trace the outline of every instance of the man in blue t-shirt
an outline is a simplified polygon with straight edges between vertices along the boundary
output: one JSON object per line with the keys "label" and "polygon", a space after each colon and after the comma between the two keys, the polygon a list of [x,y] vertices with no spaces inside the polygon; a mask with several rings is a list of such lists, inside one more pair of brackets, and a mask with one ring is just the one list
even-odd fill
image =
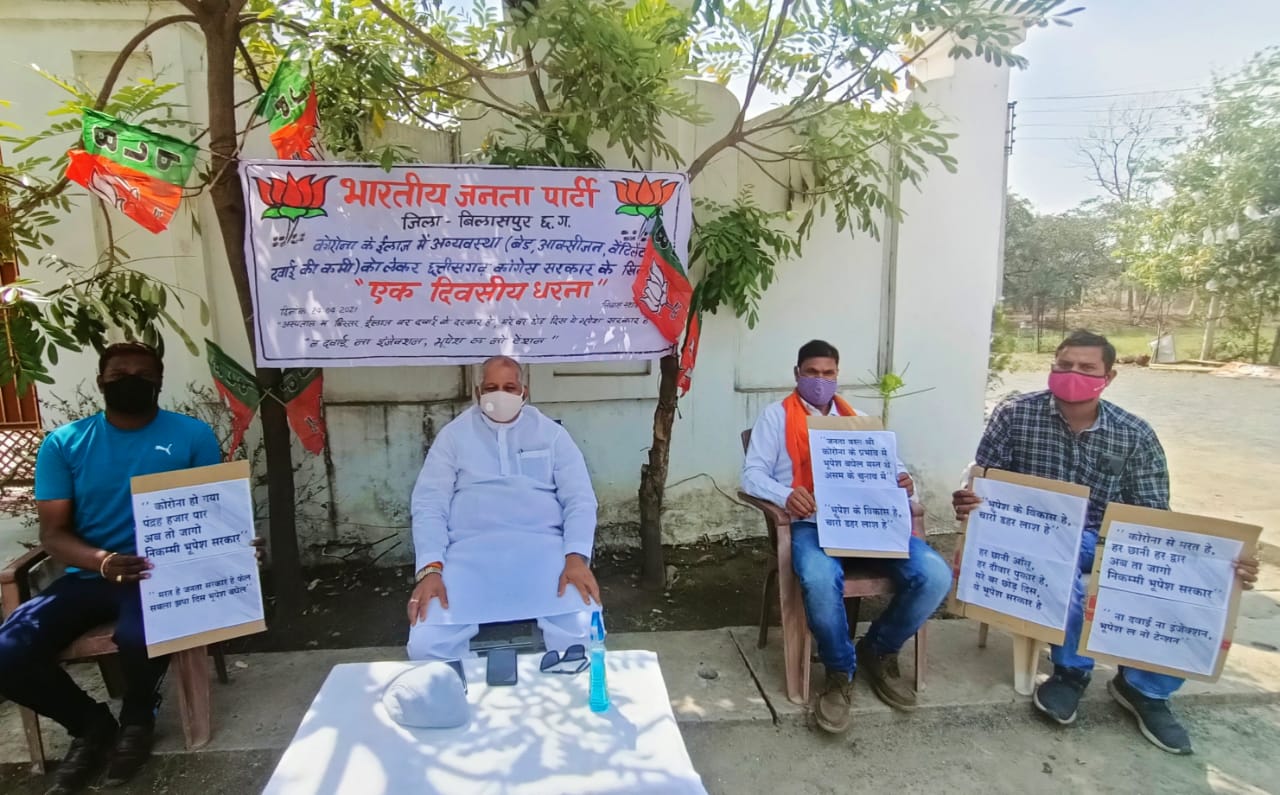
{"label": "man in blue t-shirt", "polygon": [[[41,543],[52,558],[68,566],[66,574],[12,613],[0,627],[0,694],[62,724],[74,739],[58,771],[51,793],[73,793],[90,783],[110,758],[106,784],[124,783],[149,758],[160,684],[169,658],[148,659],[137,583],[149,576],[150,562],[136,554],[130,480],[137,476],[220,463],[223,455],[212,429],[199,419],[158,409],[164,364],[155,349],[137,342],[108,345],[100,357],[97,383],[104,396],[105,411],[55,429],[45,439],[37,456],[35,484]],[[58,654],[75,638],[96,626],[113,621],[125,688],[118,724],[107,705],[94,700],[74,683],[58,662]]]}

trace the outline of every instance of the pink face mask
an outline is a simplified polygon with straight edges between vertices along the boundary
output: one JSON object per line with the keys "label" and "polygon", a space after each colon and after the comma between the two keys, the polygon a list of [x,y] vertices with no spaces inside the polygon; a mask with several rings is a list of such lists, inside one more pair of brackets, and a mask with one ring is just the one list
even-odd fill
{"label": "pink face mask", "polygon": [[1070,403],[1086,402],[1098,398],[1107,385],[1107,378],[1103,376],[1094,376],[1072,371],[1054,371],[1050,372],[1048,380],[1049,391],[1058,399]]}

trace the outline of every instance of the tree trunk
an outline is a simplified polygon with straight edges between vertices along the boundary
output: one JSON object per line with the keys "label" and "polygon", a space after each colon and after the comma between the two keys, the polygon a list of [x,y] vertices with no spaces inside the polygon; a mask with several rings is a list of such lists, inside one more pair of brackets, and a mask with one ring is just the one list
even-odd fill
{"label": "tree trunk", "polygon": [[1280,366],[1280,326],[1277,326],[1273,341],[1272,349],[1269,356],[1268,363],[1274,366]]}
{"label": "tree trunk", "polygon": [[1041,351],[1042,315],[1043,310],[1041,300],[1039,296],[1034,296],[1032,300],[1032,312],[1035,325],[1035,351],[1038,355]]}
{"label": "tree trunk", "polygon": [[1128,317],[1130,325],[1134,324],[1135,297],[1135,287],[1130,286],[1127,291],[1127,307]]}
{"label": "tree trunk", "polygon": [[1261,358],[1261,328],[1263,320],[1263,313],[1260,312],[1257,319],[1254,324],[1251,362],[1255,364],[1259,363]]}
{"label": "tree trunk", "polygon": [[1216,325],[1218,318],[1220,298],[1215,292],[1211,296],[1208,308],[1200,356],[1201,360],[1212,360],[1214,355],[1215,343]]}
{"label": "tree trunk", "polygon": [[642,583],[646,588],[659,589],[665,587],[666,576],[662,545],[662,510],[665,486],[667,480],[671,438],[677,402],[678,359],[673,355],[666,355],[660,361],[660,379],[658,399],[654,414],[652,441],[647,464],[642,465],[639,493],[640,535],[642,554]]}
{"label": "tree trunk", "polygon": [[1147,292],[1145,296],[1138,316],[1135,324],[1140,325],[1145,319],[1153,294],[1152,292]]}
{"label": "tree trunk", "polygon": [[[200,21],[206,40],[209,117],[209,141],[214,177],[209,188],[251,350],[256,351],[250,283],[244,249],[245,208],[236,169],[238,155],[234,92],[236,45],[236,13],[224,3],[206,3],[208,16]],[[296,532],[291,436],[283,406],[270,395],[262,403],[260,409],[268,482],[269,535],[277,619],[299,614],[305,598]],[[281,375],[279,369],[257,369],[256,378],[263,393],[278,389]]]}

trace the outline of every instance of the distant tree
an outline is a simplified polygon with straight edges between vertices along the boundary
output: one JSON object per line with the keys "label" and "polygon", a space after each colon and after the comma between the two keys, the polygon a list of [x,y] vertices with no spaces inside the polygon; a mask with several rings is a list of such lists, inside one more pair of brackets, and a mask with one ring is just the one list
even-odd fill
{"label": "distant tree", "polygon": [[[1140,105],[1114,105],[1109,112],[1107,123],[1090,129],[1085,139],[1079,142],[1078,152],[1090,181],[1103,192],[1103,197],[1086,203],[1114,226],[1128,223],[1133,215],[1142,213],[1151,201],[1153,192],[1161,177],[1162,155],[1168,150],[1167,138],[1156,135],[1156,111]],[[1122,271],[1116,275],[1125,294],[1125,303],[1131,323],[1135,321],[1138,285]]]}
{"label": "distant tree", "polygon": [[[1260,333],[1264,322],[1280,310],[1280,47],[1259,52],[1240,72],[1214,79],[1213,87],[1191,110],[1202,122],[1202,129],[1171,161],[1163,176],[1171,195],[1157,207],[1134,219],[1122,236],[1129,250],[1120,254],[1137,279],[1166,288],[1180,283],[1205,290],[1223,303],[1223,312],[1252,336],[1252,359],[1259,360],[1264,349]],[[1272,345],[1271,360],[1280,363],[1280,345]]]}
{"label": "distant tree", "polygon": [[1037,215],[1027,199],[1010,195],[1005,240],[1005,264],[1003,293],[1006,302],[1031,314],[1036,326],[1036,348],[1039,352],[1045,315],[1056,310],[1061,318],[1069,308],[1077,306],[1090,286],[1113,275],[1116,271],[1114,260],[1108,254],[1108,232],[1104,219],[1097,214],[1079,210],[1055,215]]}

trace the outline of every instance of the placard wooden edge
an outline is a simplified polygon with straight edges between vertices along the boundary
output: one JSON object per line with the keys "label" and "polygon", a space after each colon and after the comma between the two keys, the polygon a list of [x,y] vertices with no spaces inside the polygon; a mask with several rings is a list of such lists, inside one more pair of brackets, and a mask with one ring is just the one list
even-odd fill
{"label": "placard wooden edge", "polygon": [[251,473],[250,464],[246,459],[212,465],[146,475],[138,476],[131,479],[131,490],[133,494],[142,494],[176,488],[183,488],[249,478]]}
{"label": "placard wooden edge", "polygon": [[909,551],[887,551],[883,550],[861,551],[854,549],[849,549],[831,548],[823,547],[823,551],[831,557],[856,558],[881,559],[905,559],[909,557]]}
{"label": "placard wooden edge", "polygon": [[[953,581],[948,600],[948,611],[960,616],[998,627],[1018,636],[1028,637],[1060,646],[1065,640],[1065,631],[1021,619],[961,600],[958,596],[960,564],[967,540],[968,516],[962,525],[953,568]],[[1087,487],[1076,484],[991,468],[986,468],[978,477],[1061,493],[1088,499],[1090,491]]]}
{"label": "placard wooden edge", "polygon": [[807,426],[809,430],[846,430],[885,431],[882,419],[877,416],[860,414],[853,416],[844,416],[828,415],[824,416],[812,415],[807,418]]}
{"label": "placard wooden edge", "polygon": [[[841,416],[816,416],[809,416],[807,422],[809,431],[818,430],[885,431],[881,417],[869,415]],[[854,549],[830,548],[824,547],[823,551],[831,557],[881,559],[905,559],[909,557],[909,551],[888,551],[880,550],[862,551]]]}
{"label": "placard wooden edge", "polygon": [[[234,480],[247,480],[251,473],[250,464],[246,459],[219,464],[140,476],[131,479],[131,490],[133,494],[142,494],[171,489],[192,487]],[[147,646],[148,657],[153,658],[204,645],[208,645],[267,630],[265,620],[259,619],[232,626],[193,634]],[[260,595],[261,581],[259,577],[258,586]]]}
{"label": "placard wooden edge", "polygon": [[244,636],[266,631],[267,627],[263,619],[253,621],[173,639],[156,644],[147,645],[148,658],[153,658],[201,646],[206,646]]}
{"label": "placard wooden edge", "polygon": [[[1107,506],[1099,536],[1100,542],[1105,539],[1113,522],[1119,521],[1145,525],[1163,529],[1189,532],[1240,541],[1243,545],[1241,553],[1243,557],[1255,557],[1262,527],[1219,518],[1112,503]],[[1213,672],[1208,675],[1088,650],[1088,644],[1093,626],[1097,592],[1100,586],[1100,573],[1104,554],[1095,554],[1094,565],[1086,591],[1083,629],[1079,645],[1079,654],[1086,654],[1096,660],[1191,680],[1212,683],[1220,679],[1234,637],[1243,587],[1239,579],[1235,578],[1229,602],[1222,643],[1219,649]]]}

